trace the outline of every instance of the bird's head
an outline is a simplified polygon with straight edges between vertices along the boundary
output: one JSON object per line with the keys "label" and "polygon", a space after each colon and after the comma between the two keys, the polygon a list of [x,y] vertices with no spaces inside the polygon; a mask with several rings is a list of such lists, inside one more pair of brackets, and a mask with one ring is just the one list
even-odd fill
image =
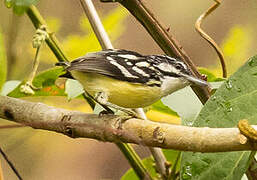
{"label": "bird's head", "polygon": [[164,78],[170,78],[168,77],[178,78],[184,82],[187,83],[194,84],[200,86],[208,86],[208,83],[205,81],[201,79],[194,76],[191,71],[189,67],[182,61],[178,59],[173,58],[165,55],[155,55],[154,60],[155,58],[155,67],[163,74]]}

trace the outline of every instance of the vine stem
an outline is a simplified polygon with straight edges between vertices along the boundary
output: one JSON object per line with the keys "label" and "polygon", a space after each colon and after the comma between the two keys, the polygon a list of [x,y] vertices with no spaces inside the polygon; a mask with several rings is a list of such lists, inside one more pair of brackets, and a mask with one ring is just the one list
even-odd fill
{"label": "vine stem", "polygon": [[47,44],[58,60],[59,61],[68,61],[67,57],[64,53],[64,52],[61,48],[60,44],[53,32],[50,31],[48,27],[47,29],[47,25],[44,19],[41,15],[40,13],[34,5],[31,5],[26,12],[28,16],[32,22],[34,26],[37,29],[41,27],[39,26],[45,25],[47,33],[48,33],[49,36],[50,37],[45,40]]}
{"label": "vine stem", "polygon": [[[59,42],[54,34],[48,27],[45,20],[44,19],[38,10],[34,5],[30,5],[26,12],[26,13],[32,22],[35,28],[37,29],[43,26],[43,24],[48,35],[48,38],[46,39],[45,40],[47,44],[56,57],[59,62],[64,61],[68,61],[68,59],[61,47],[60,43]],[[92,109],[94,108],[94,102],[88,98],[84,93],[83,96],[87,102],[88,102]]]}
{"label": "vine stem", "polygon": [[195,24],[195,28],[196,30],[200,35],[202,37],[213,47],[217,54],[220,60],[221,66],[222,66],[223,78],[226,78],[227,76],[227,70],[226,65],[222,51],[215,41],[205,32],[204,31],[201,27],[202,21],[211,13],[218,8],[221,2],[218,0],[214,0],[215,2],[207,11],[200,15]]}
{"label": "vine stem", "polygon": [[[114,49],[114,48],[109,38],[107,33],[104,28],[95,8],[91,0],[79,0],[80,3],[87,17],[98,40],[100,44],[103,49]],[[143,164],[141,160],[133,149],[129,144],[121,143],[115,143],[127,159],[139,178],[143,178],[152,179]],[[137,109],[137,111],[142,118],[143,116],[145,120],[147,118],[146,117],[142,109]]]}

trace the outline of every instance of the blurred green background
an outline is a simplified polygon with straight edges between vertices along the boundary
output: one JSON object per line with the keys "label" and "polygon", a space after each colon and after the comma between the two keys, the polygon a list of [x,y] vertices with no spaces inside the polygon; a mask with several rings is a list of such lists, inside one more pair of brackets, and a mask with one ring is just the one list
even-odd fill
{"label": "blurred green background", "polygon": [[[0,145],[10,157],[25,179],[68,179],[118,179],[125,173],[129,166],[126,160],[115,145],[88,139],[72,139],[55,133],[27,128],[20,128],[16,129],[5,129],[0,131]],[[250,57],[256,54],[257,44],[256,25],[257,9],[257,1],[250,1],[228,0],[223,2],[217,10],[206,19],[202,25],[203,29],[221,46],[225,56],[229,74],[232,73]],[[208,8],[214,2],[205,0],[193,1],[171,1],[167,0],[157,1],[147,1],[147,4],[161,22],[171,29],[170,31],[181,44],[192,59],[199,66],[207,68],[217,75],[221,76],[221,69],[215,51],[194,31],[194,24],[199,15]],[[80,6],[79,1],[61,0],[41,0],[37,5],[38,9],[46,20],[49,26],[55,33],[69,59],[75,58],[91,51],[97,51],[101,49]],[[22,80],[27,77],[31,69],[35,51],[32,47],[31,43],[35,30],[26,14],[22,16],[17,16],[1,2],[0,7],[0,30],[4,40],[4,46],[8,61],[8,80]],[[112,3],[102,3],[94,1],[96,7],[115,48],[127,49],[136,51],[143,54],[162,54],[162,51],[151,38],[140,24],[122,7],[118,4]],[[91,112],[90,108],[81,100],[75,99],[69,102],[66,98],[58,97],[41,97],[39,98],[29,98],[30,101],[40,101],[52,105],[69,109]],[[57,60],[45,44],[42,50],[39,71],[53,66]],[[154,120],[161,119],[175,123],[179,123],[179,118],[148,112],[149,117]],[[4,176],[7,179],[15,179],[14,174],[2,159]],[[142,156],[148,156],[147,148],[137,148]],[[1,124],[9,123],[3,120]]]}

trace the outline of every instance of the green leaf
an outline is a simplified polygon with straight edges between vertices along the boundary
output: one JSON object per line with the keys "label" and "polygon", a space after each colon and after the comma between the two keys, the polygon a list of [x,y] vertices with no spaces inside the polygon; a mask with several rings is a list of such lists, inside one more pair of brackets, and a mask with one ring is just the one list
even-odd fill
{"label": "green leaf", "polygon": [[153,104],[152,104],[150,108],[153,110],[154,110],[165,113],[176,116],[178,116],[178,114],[170,108],[168,106],[164,105],[162,101],[160,100],[158,101]]}
{"label": "green leaf", "polygon": [[65,73],[65,72],[62,67],[56,67],[51,69],[40,73],[34,78],[33,83],[34,86],[39,87],[39,90],[35,90],[35,94],[33,95],[29,94],[25,94],[20,91],[20,86],[24,84],[25,82],[22,83],[16,88],[11,92],[7,95],[9,96],[19,98],[23,97],[36,96],[66,96],[66,94],[64,92],[64,86],[58,86],[58,88],[55,84],[56,79],[61,75]]}
{"label": "green leaf", "polygon": [[[178,161],[176,160],[180,157],[180,153],[179,151],[171,150],[163,150],[163,152],[166,158],[171,164],[171,169],[175,164],[176,173],[178,173],[180,165],[180,161]],[[157,179],[159,179],[159,175],[156,171],[154,166],[155,164],[154,159],[153,161],[152,155],[151,157],[145,158],[143,161],[143,163],[147,169],[151,176]],[[122,176],[121,180],[135,180],[139,179],[138,177],[135,173],[133,169],[130,169]],[[178,163],[175,163],[176,162]]]}
{"label": "green leaf", "polygon": [[17,85],[18,87],[20,83],[21,85],[21,81],[16,80],[13,80],[5,82],[5,84],[4,84],[1,92],[0,95],[5,96],[7,95],[16,88],[17,88]]}
{"label": "green leaf", "polygon": [[65,84],[65,93],[66,93],[68,97],[68,101],[69,100],[73,99],[79,96],[84,93],[84,91],[83,87],[77,80],[69,79],[68,79]]}
{"label": "green leaf", "polygon": [[199,99],[198,98],[195,94],[190,87],[186,87],[169,95],[163,98],[162,99],[163,104],[167,105],[169,107],[178,113],[182,120],[182,124],[187,125],[191,125],[193,120],[194,120],[200,111],[203,106]]}
{"label": "green leaf", "polygon": [[0,92],[2,88],[2,87],[6,80],[7,72],[7,62],[5,50],[4,45],[2,33],[0,31]]}
{"label": "green leaf", "polygon": [[[257,124],[257,72],[257,56],[254,56],[225,82],[221,86],[204,106],[196,120],[193,122],[192,126],[201,127],[211,127],[215,128],[222,127],[235,127],[240,119],[248,119],[251,124]],[[240,152],[212,153],[198,153],[184,152],[182,160],[181,175],[181,179],[195,179],[199,180],[210,179],[219,179],[234,180],[241,179],[247,168],[248,168],[249,162],[252,156],[251,152],[247,151],[242,151]],[[207,134],[205,138],[209,138]]]}
{"label": "green leaf", "polygon": [[14,13],[19,15],[23,14],[30,5],[34,5],[39,1],[37,0],[6,0],[4,1],[7,8],[13,8]]}
{"label": "green leaf", "polygon": [[209,83],[211,87],[212,90],[215,90],[219,88],[225,81],[220,81],[216,82],[211,82]]}

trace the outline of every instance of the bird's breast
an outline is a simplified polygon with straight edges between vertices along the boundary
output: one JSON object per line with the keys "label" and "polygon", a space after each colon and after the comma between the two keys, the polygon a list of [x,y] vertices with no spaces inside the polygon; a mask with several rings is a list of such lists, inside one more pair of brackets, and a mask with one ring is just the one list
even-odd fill
{"label": "bird's breast", "polygon": [[97,93],[101,92],[105,92],[108,96],[108,101],[119,106],[127,108],[134,108],[145,107],[150,105],[161,98],[162,93],[161,92],[161,88],[156,86],[149,86],[136,83],[126,82],[128,81],[122,81],[106,76],[94,73],[87,73],[75,71],[71,71],[73,77],[79,81],[87,92],[94,97]]}

